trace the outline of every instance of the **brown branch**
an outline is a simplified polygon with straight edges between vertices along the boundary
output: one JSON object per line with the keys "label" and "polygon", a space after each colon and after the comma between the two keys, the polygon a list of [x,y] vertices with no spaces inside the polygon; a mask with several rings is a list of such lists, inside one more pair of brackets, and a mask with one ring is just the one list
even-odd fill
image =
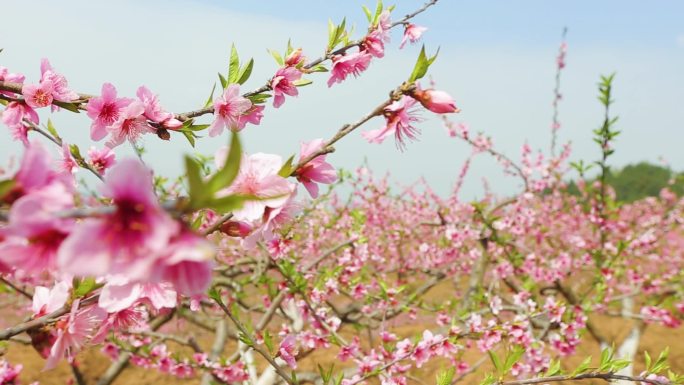
{"label": "brown branch", "polygon": [[551,382],[559,382],[580,380],[593,379],[601,379],[609,382],[613,380],[622,380],[636,382],[642,382],[654,385],[670,385],[672,383],[655,380],[640,376],[629,376],[616,374],[612,372],[606,373],[587,373],[574,376],[563,375],[535,378],[522,380],[504,381],[499,381],[498,385],[530,385]]}

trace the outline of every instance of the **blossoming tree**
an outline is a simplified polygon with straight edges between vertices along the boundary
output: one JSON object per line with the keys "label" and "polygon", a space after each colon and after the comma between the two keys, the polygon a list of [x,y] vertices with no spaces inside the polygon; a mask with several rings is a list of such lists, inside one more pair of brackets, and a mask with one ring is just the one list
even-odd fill
{"label": "blossoming tree", "polygon": [[[219,90],[198,110],[176,113],[165,111],[156,94],[142,85],[134,97],[119,95],[114,84],[104,83],[98,96],[75,92],[46,58],[36,81],[0,66],[1,119],[24,150],[20,163],[2,172],[0,184],[0,279],[2,283],[3,315],[13,309],[26,317],[6,317],[0,337],[10,355],[15,346],[29,343],[44,360],[44,371],[67,362],[77,383],[111,384],[130,365],[183,378],[200,379],[201,383],[294,384],[302,383],[355,385],[379,380],[384,384],[426,383],[426,368],[438,371],[438,385],[454,384],[476,373],[485,384],[518,385],[574,380],[634,381],[656,385],[682,382],[682,377],[668,371],[666,350],[653,358],[646,353],[643,372],[634,374],[638,341],[650,323],[678,328],[684,307],[681,284],[684,250],[682,222],[684,203],[666,189],[660,195],[624,206],[615,201],[604,180],[616,132],[609,112],[613,77],[602,78],[599,97],[606,108],[605,123],[594,132],[604,155],[597,163],[603,176],[594,184],[580,184],[580,195],[569,194],[564,182],[570,146],[555,154],[558,115],[554,113],[550,158],[524,147],[519,164],[495,150],[489,137],[470,134],[466,125],[449,121],[445,115],[459,111],[449,94],[420,84],[435,58],[422,49],[409,77],[366,115],[331,134],[330,138],[303,140],[298,156],[284,160],[279,155],[243,152],[238,132],[260,123],[270,98],[275,109],[318,76],[327,76],[328,87],[361,75],[374,60],[382,58],[393,29],[404,29],[400,48],[419,40],[426,30],[412,21],[438,2],[434,0],[398,19],[380,1],[374,11],[364,7],[369,28],[355,40],[345,22],[330,25],[325,56],[313,59],[289,45],[285,53],[271,52],[279,67],[263,86],[245,93],[241,88],[251,75],[254,60],[242,61],[233,47],[227,73],[219,75]],[[442,114],[449,135],[471,144],[472,152],[450,197],[439,197],[426,186],[393,194],[386,180],[376,180],[367,169],[339,173],[327,157],[336,143],[376,117],[384,123],[360,134],[373,144],[393,136],[400,149],[419,136],[419,113]],[[204,133],[214,140],[230,137],[228,146],[215,153],[212,161],[185,156],[185,173],[176,183],[164,183],[138,159],[117,159],[116,147],[154,134],[161,140],[206,140]],[[459,200],[458,191],[473,155],[491,153],[507,172],[522,179],[524,191],[502,200],[490,195],[475,203]],[[45,113],[87,112],[91,141],[105,143],[83,152],[63,140]],[[113,361],[107,370],[90,377],[83,374],[80,352],[97,346]],[[607,316],[633,321],[627,338],[616,338],[601,323]],[[23,364],[0,360],[0,384],[17,384]],[[585,340],[594,341],[600,353],[571,366],[569,360]],[[96,195],[76,183],[76,172],[89,172],[100,180]],[[334,193],[333,186],[350,183],[355,189],[346,201]],[[560,99],[559,81],[565,58],[565,44],[559,54],[555,107]],[[313,200],[297,195],[299,183]],[[583,176],[587,166],[572,164]],[[201,332],[211,336],[211,341],[198,339]],[[60,150],[56,158],[49,150],[50,145]]]}

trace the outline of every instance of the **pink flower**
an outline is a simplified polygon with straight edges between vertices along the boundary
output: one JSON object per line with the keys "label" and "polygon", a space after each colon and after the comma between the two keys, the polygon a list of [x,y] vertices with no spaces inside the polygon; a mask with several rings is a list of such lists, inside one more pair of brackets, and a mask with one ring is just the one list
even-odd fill
{"label": "pink flower", "polygon": [[109,168],[115,164],[115,154],[109,147],[104,147],[98,150],[97,148],[91,146],[88,151],[88,155],[91,164],[95,170],[102,174]]}
{"label": "pink flower", "polygon": [[61,164],[61,169],[65,172],[70,174],[74,174],[78,171],[79,167],[77,163],[73,157],[71,153],[70,147],[66,141],[62,141],[62,154],[63,158]]}
{"label": "pink flower", "polygon": [[389,34],[380,30],[374,30],[367,35],[364,40],[362,44],[362,50],[370,54],[375,57],[380,58],[384,57],[384,47],[385,43],[389,41]]}
{"label": "pink flower", "polygon": [[50,83],[52,87],[52,97],[56,100],[64,102],[69,102],[79,98],[78,94],[68,88],[68,83],[66,79],[63,75],[56,73],[46,58],[41,59],[41,83]]}
{"label": "pink flower", "polygon": [[419,119],[411,109],[415,105],[416,101],[412,98],[403,96],[400,100],[394,102],[384,109],[384,114],[386,121],[385,126],[379,129],[365,132],[361,135],[371,143],[382,143],[384,139],[391,135],[395,135],[396,143],[399,148],[405,147],[405,137],[414,140],[419,130],[411,125],[414,122],[419,121]]}
{"label": "pink flower", "polygon": [[53,90],[54,86],[51,81],[44,81],[46,82],[41,82],[37,85],[33,84],[27,84],[22,87],[22,95],[27,105],[33,108],[42,108],[51,105],[53,101]]}
{"label": "pink flower", "polygon": [[34,319],[51,313],[63,307],[69,298],[69,292],[70,286],[65,280],[58,283],[51,289],[41,286],[37,286],[34,291],[32,302],[32,308]]}
{"label": "pink flower", "polygon": [[[324,160],[327,155],[319,155],[301,167],[296,172],[297,180],[303,184],[313,199],[317,198],[319,190],[318,186],[315,182],[327,184],[334,183],[337,179],[337,174],[335,168]],[[316,139],[307,143],[302,142],[300,150],[300,161],[308,157],[323,147],[325,143],[323,139]]]}
{"label": "pink flower", "polygon": [[23,368],[22,364],[12,365],[4,360],[0,360],[0,385],[18,385],[19,383],[18,377]]}
{"label": "pink flower", "polygon": [[117,92],[115,87],[109,83],[103,83],[101,91],[101,96],[90,98],[87,105],[87,114],[93,121],[91,125],[91,139],[95,141],[102,140],[107,134],[107,128],[115,123],[119,118],[122,110],[132,102],[130,98],[117,98]]}
{"label": "pink flower", "polygon": [[338,55],[332,58],[333,64],[331,70],[331,76],[327,83],[329,88],[336,83],[344,81],[349,74],[353,74],[355,77],[368,68],[372,55],[366,52],[358,52],[354,53],[348,53],[344,55]]}
{"label": "pink flower", "polygon": [[297,366],[296,361],[296,356],[298,352],[296,348],[296,338],[292,335],[288,335],[281,343],[278,351],[278,355],[285,361],[289,367],[295,370]]}
{"label": "pink flower", "polygon": [[176,119],[173,113],[168,112],[163,109],[159,103],[158,96],[154,94],[144,86],[140,86],[137,91],[136,94],[145,107],[144,115],[148,119],[155,122],[160,123],[166,127],[171,128],[179,128],[183,123]]}
{"label": "pink flower", "polygon": [[[245,202],[241,209],[234,211],[234,216],[237,220],[254,221],[261,219],[267,207],[274,208],[280,207],[287,201],[289,196],[294,191],[294,186],[284,178],[278,175],[283,163],[280,156],[261,153],[250,155],[244,155],[238,175],[230,187],[224,190],[226,194],[235,194],[252,195],[262,198],[273,198]],[[224,148],[217,152],[216,160],[217,166],[223,163],[228,150]]]}
{"label": "pink flower", "polygon": [[78,276],[101,276],[108,273],[125,275],[130,281],[145,281],[150,276],[152,267],[156,261],[155,255],[166,247],[172,237],[178,230],[178,224],[161,208],[153,191],[152,174],[139,160],[127,159],[117,163],[104,177],[103,196],[112,199],[115,206],[115,212],[100,217],[87,219],[79,223],[60,248],[58,255],[58,262],[62,270]]}
{"label": "pink flower", "polygon": [[175,290],[182,294],[189,296],[202,294],[208,289],[212,279],[213,259],[216,253],[215,247],[205,239],[194,234],[189,231],[183,231],[174,238],[169,245],[158,257],[156,266],[153,270],[155,274],[149,279],[160,282],[169,282]]}
{"label": "pink flower", "polygon": [[[6,67],[0,66],[0,81],[6,82],[19,83],[23,83],[25,79],[24,75],[17,73],[10,73]],[[13,96],[15,94],[8,91],[0,91],[1,95]]]}
{"label": "pink flower", "polygon": [[247,123],[258,125],[263,117],[263,112],[265,108],[263,105],[252,105],[252,107],[240,117],[238,124],[238,131],[243,130]]}
{"label": "pink flower", "polygon": [[143,283],[129,282],[121,276],[110,278],[108,283],[102,289],[98,304],[103,309],[111,313],[123,311],[142,301],[149,303],[154,309],[171,308],[175,307],[177,302],[177,294],[169,283]]}
{"label": "pink flower", "polygon": [[239,123],[242,115],[249,111],[252,106],[252,102],[239,94],[239,86],[236,84],[230,84],[224,91],[223,95],[214,101],[214,109],[215,121],[210,125],[209,134],[212,137],[222,134],[224,128],[235,131],[239,131],[241,127]]}
{"label": "pink flower", "polygon": [[285,101],[285,95],[294,96],[298,95],[298,89],[293,83],[301,78],[302,74],[299,70],[294,67],[285,67],[283,68],[279,68],[275,75],[271,81],[271,87],[274,96],[273,105],[276,108],[280,107]]}
{"label": "pink flower", "polygon": [[302,55],[302,48],[298,48],[294,50],[284,59],[285,66],[292,67],[296,67],[300,65],[300,64],[304,64],[306,58]]}
{"label": "pink flower", "polygon": [[106,145],[111,148],[118,146],[126,140],[132,143],[136,142],[140,136],[146,133],[153,133],[157,131],[148,124],[147,120],[144,115],[145,108],[141,101],[133,101],[121,110],[118,118],[109,128],[111,137]]}
{"label": "pink flower", "polygon": [[427,30],[427,28],[413,24],[409,23],[405,25],[404,34],[400,45],[400,49],[404,47],[404,45],[408,42],[414,43],[418,41],[421,37],[423,33]]}
{"label": "pink flower", "polygon": [[427,109],[433,112],[441,114],[446,113],[460,112],[460,109],[456,107],[455,102],[446,92],[432,89],[422,90],[417,88],[411,96],[423,105]]}
{"label": "pink flower", "polygon": [[104,319],[105,315],[103,311],[96,307],[92,306],[86,309],[79,309],[80,299],[76,299],[72,305],[71,311],[67,319],[61,319],[54,325],[57,331],[56,339],[51,349],[45,366],[45,370],[53,369],[62,358],[72,358],[77,352],[81,350],[88,336],[95,326]]}

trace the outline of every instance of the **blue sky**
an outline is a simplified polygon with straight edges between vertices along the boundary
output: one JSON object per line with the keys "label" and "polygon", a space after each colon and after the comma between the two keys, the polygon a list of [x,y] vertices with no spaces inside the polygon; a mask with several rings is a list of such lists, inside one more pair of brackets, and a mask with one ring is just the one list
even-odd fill
{"label": "blue sky", "polygon": [[[495,146],[516,160],[525,141],[535,149],[548,149],[555,58],[563,27],[568,26],[568,64],[562,80],[561,129],[558,140],[573,142],[573,159],[596,160],[598,152],[591,140],[591,131],[601,123],[601,109],[595,98],[598,75],[616,71],[614,112],[620,116],[618,128],[622,130],[612,164],[620,165],[643,160],[658,162],[662,156],[676,169],[684,170],[683,132],[684,120],[684,2],[676,1],[469,1],[444,0],[414,21],[429,28],[423,39],[430,52],[440,46],[440,56],[430,72],[439,87],[453,95],[462,111],[453,120],[470,124],[471,130],[492,136]],[[45,56],[80,92],[97,93],[105,80],[114,83],[123,94],[133,95],[142,83],[160,95],[162,103],[175,112],[196,109],[205,99],[219,71],[225,71],[230,44],[234,42],[243,57],[255,57],[255,70],[245,89],[258,88],[277,69],[265,48],[283,49],[289,37],[311,57],[319,56],[325,44],[327,19],[338,21],[345,17],[361,31],[366,27],[360,1],[247,1],[126,0],[115,2],[77,0],[68,2],[35,0],[3,3],[4,14],[19,16],[4,19],[0,27],[0,65],[25,73],[32,82],[38,78],[40,58]],[[420,46],[398,50],[401,33],[395,33],[385,59],[375,62],[362,77],[328,89],[325,85],[326,75],[313,76],[314,85],[301,89],[300,98],[290,98],[278,111],[269,107],[262,125],[244,131],[246,150],[279,153],[285,158],[299,149],[299,141],[330,136],[340,126],[365,114],[408,76]],[[423,176],[441,194],[449,191],[470,148],[447,137],[438,121],[425,113],[421,138],[402,153],[389,141],[379,146],[368,144],[357,133],[345,140],[329,158],[333,165],[350,169],[367,162],[380,173],[389,171],[398,183],[408,184]],[[180,169],[182,153],[197,151],[209,154],[224,142],[205,138],[194,150],[180,137],[170,144],[149,138],[145,142],[148,161],[162,173],[172,175]],[[497,192],[507,194],[521,187],[515,179],[502,177],[498,165],[483,155],[474,162],[462,193],[464,199],[480,195],[484,177]],[[67,140],[87,147],[88,118],[61,113],[52,118]],[[423,1],[398,1],[395,18],[419,7]],[[0,152],[20,152],[3,129],[0,133]],[[375,119],[359,130],[376,129],[382,122]],[[129,150],[121,147],[118,156],[125,156]]]}

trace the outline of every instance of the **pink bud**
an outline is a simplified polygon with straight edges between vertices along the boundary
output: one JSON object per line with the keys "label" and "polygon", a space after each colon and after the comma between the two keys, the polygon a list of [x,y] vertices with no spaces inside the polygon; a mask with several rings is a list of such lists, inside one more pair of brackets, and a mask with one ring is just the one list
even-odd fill
{"label": "pink bud", "polygon": [[456,107],[455,102],[451,96],[445,92],[432,89],[423,90],[417,89],[411,96],[423,105],[427,109],[436,113],[447,113],[460,112],[460,109]]}

